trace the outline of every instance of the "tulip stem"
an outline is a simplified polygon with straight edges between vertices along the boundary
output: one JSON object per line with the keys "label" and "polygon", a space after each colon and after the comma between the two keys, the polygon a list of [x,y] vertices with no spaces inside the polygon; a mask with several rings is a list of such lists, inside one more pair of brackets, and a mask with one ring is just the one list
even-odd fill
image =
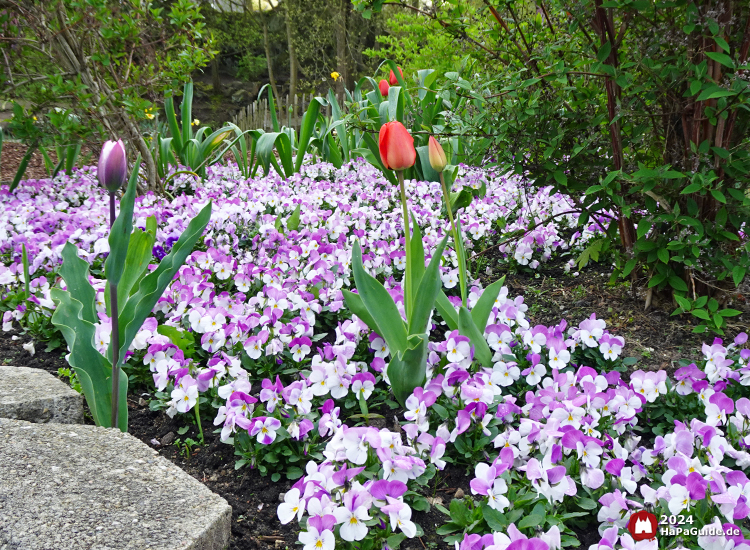
{"label": "tulip stem", "polygon": [[407,321],[412,310],[412,296],[410,282],[411,270],[412,268],[410,228],[404,181],[403,170],[397,170],[396,172],[400,187],[404,224],[406,261],[405,272],[403,281],[404,293],[404,304]]}
{"label": "tulip stem", "polygon": [[[112,366],[112,394],[111,427],[118,428],[119,424],[119,356],[119,313],[117,297],[117,284],[110,284],[110,308],[111,326]],[[115,211],[115,192],[109,192],[110,204],[110,227],[112,227],[116,218]]]}
{"label": "tulip stem", "polygon": [[465,263],[462,259],[462,253],[463,247],[459,245],[459,236],[453,216],[449,195],[442,170],[439,173],[443,194],[454,240],[454,244],[459,264],[459,281],[463,308],[467,306],[467,301],[466,292],[467,288],[466,279],[466,275],[464,269]]}

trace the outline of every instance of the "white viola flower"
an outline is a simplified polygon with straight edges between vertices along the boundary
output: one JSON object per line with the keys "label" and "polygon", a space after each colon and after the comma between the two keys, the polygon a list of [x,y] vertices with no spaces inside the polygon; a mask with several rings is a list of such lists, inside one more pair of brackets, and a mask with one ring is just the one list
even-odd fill
{"label": "white viola flower", "polygon": [[184,387],[181,385],[178,386],[172,391],[171,396],[175,403],[175,408],[181,413],[185,413],[192,409],[193,406],[197,403],[198,395],[198,388],[196,384],[192,384]]}
{"label": "white viola flower", "polygon": [[524,341],[525,345],[529,347],[533,353],[540,353],[542,345],[546,344],[546,335],[543,333],[532,334],[532,331],[527,331],[524,335]]}
{"label": "white viola flower", "polygon": [[300,490],[296,488],[293,488],[286,492],[283,503],[278,506],[277,511],[277,516],[282,524],[286,524],[292,521],[296,516],[298,521],[300,521],[305,511],[305,500],[301,497]]}
{"label": "white viola flower", "polygon": [[584,445],[582,441],[578,441],[576,446],[578,457],[588,468],[594,468],[598,467],[603,450],[601,446],[591,440]]}
{"label": "white viola flower", "polygon": [[448,361],[458,363],[470,356],[470,345],[468,339],[463,339],[459,337],[457,338],[450,338],[447,343],[447,351],[448,349],[447,357]]}
{"label": "white viola flower", "polygon": [[367,535],[368,529],[365,522],[371,519],[366,509],[362,505],[352,510],[345,506],[342,506],[334,510],[334,514],[337,524],[341,524],[339,533],[342,539],[349,542],[358,541],[364,539]]}
{"label": "white viola flower", "polygon": [[501,361],[494,364],[491,379],[492,384],[503,387],[507,387],[513,384],[520,376],[520,369],[514,365],[510,366],[506,363]]}
{"label": "white viola flower", "polygon": [[384,339],[380,337],[376,337],[369,346],[375,350],[375,357],[385,358],[390,354],[389,349]]}
{"label": "white viola flower", "polygon": [[449,289],[453,288],[458,284],[459,280],[457,270],[452,270],[448,272],[441,274],[441,277],[444,287]]}
{"label": "white viola flower", "polygon": [[569,362],[571,357],[569,351],[565,349],[560,350],[562,351],[550,350],[549,355],[549,364],[550,368],[557,369],[562,369],[567,366]]}
{"label": "white viola flower", "polygon": [[308,530],[299,533],[299,540],[303,545],[303,550],[335,550],[335,536],[331,531],[326,529],[320,532],[314,527],[308,524]]}
{"label": "white viola flower", "polygon": [[389,515],[392,530],[395,531],[398,527],[408,538],[412,538],[416,536],[416,525],[411,520],[412,510],[408,505],[404,504],[398,511],[392,512]]}
{"label": "white viola flower", "polygon": [[526,376],[526,381],[530,386],[534,386],[538,384],[546,373],[546,367],[540,363],[530,368],[528,373]]}
{"label": "white viola flower", "polygon": [[681,513],[685,509],[690,509],[690,498],[689,493],[686,487],[678,484],[674,484],[669,489],[669,497],[668,506],[671,513],[676,515]]}
{"label": "white viola flower", "polygon": [[720,408],[717,404],[713,403],[709,403],[705,408],[706,420],[706,424],[713,426],[720,426],[726,424],[726,415],[725,411]]}

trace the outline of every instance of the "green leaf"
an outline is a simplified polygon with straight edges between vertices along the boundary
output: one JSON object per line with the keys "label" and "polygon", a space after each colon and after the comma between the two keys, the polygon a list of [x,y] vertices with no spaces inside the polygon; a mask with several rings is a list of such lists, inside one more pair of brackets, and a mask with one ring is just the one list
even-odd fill
{"label": "green leaf", "polygon": [[701,101],[724,97],[733,96],[738,93],[729,90],[723,89],[716,85],[713,85],[707,89],[702,91],[698,97],[696,101]]}
{"label": "green leaf", "polygon": [[687,285],[683,279],[675,275],[671,275],[668,279],[670,286],[676,290],[682,292],[687,292],[688,290]]}
{"label": "green leaf", "polygon": [[495,532],[504,532],[507,528],[509,523],[506,516],[500,512],[492,508],[487,504],[482,505],[482,511],[483,517],[490,529]]}
{"label": "green leaf", "polygon": [[561,170],[556,170],[553,174],[555,181],[562,186],[566,186],[567,184],[567,175]]}
{"label": "green leaf", "polygon": [[379,329],[377,324],[365,307],[360,295],[352,292],[346,289],[342,289],[344,300],[349,310],[363,321],[373,331],[378,332]]}
{"label": "green leaf", "polygon": [[622,278],[627,277],[636,266],[638,261],[635,257],[627,262],[624,268],[621,276],[624,277]]}
{"label": "green leaf", "polygon": [[[137,285],[145,274],[152,257],[152,252],[155,241],[155,231],[148,231],[144,232],[136,228],[131,235],[126,257],[125,264],[121,280],[117,287],[118,309],[121,311],[129,296],[137,290]],[[105,289],[105,298],[107,306],[107,310],[111,312],[109,301],[109,281]]]}
{"label": "green leaf", "polygon": [[392,356],[396,357],[397,353],[407,349],[407,334],[405,326],[400,314],[392,298],[385,288],[373,277],[366,272],[362,264],[362,257],[361,248],[358,241],[354,244],[352,255],[352,268],[358,293],[365,307],[378,327],[377,333],[386,340]]}
{"label": "green leaf", "polygon": [[612,50],[612,44],[608,41],[600,47],[597,53],[597,58],[599,62],[604,63],[609,56]]}
{"label": "green leaf", "polygon": [[704,320],[710,320],[710,317],[708,313],[705,309],[695,309],[690,312],[693,316],[694,316]]}
{"label": "green leaf", "polygon": [[471,311],[471,315],[475,325],[480,333],[484,333],[489,317],[495,304],[497,298],[505,282],[505,275],[502,278],[494,282],[486,288],[474,307]]}
{"label": "green leaf", "polygon": [[426,377],[427,341],[427,334],[411,336],[409,340],[410,348],[396,352],[391,348],[391,360],[387,368],[387,372],[392,388],[395,397],[402,406],[417,387],[423,386]]}
{"label": "green leaf", "polygon": [[532,514],[525,517],[520,520],[517,526],[520,529],[529,528],[533,528],[544,525],[546,517],[545,516]]}
{"label": "green leaf", "polygon": [[[256,150],[258,158],[264,170],[265,175],[269,174],[272,163],[282,177],[289,177],[294,171],[294,167],[292,163],[292,145],[288,135],[283,132],[272,132],[261,134],[257,141]],[[278,164],[274,155],[274,149],[277,153],[281,162],[281,168]]]}
{"label": "green leaf", "polygon": [[715,189],[711,190],[711,195],[718,201],[724,204],[726,204],[726,198],[723,193],[719,190],[718,189]]}
{"label": "green leaf", "polygon": [[[79,379],[83,392],[95,423],[99,426],[111,427],[112,385],[112,370],[110,362],[98,352],[94,345],[94,340],[96,329],[95,325],[82,317],[83,304],[67,291],[53,288],[50,294],[56,305],[51,321],[62,333],[71,351],[69,361]],[[127,431],[128,414],[127,401],[127,391],[128,377],[120,370],[118,426],[121,431]]]}
{"label": "green leaf", "polygon": [[397,533],[390,536],[386,539],[388,547],[394,550],[397,550],[402,542],[406,539],[406,535],[402,533]]}
{"label": "green leaf", "polygon": [[732,271],[732,275],[735,286],[739,287],[744,278],[746,273],[746,269],[744,266],[736,265]]}
{"label": "green leaf", "polygon": [[474,352],[475,356],[484,367],[488,368],[492,368],[492,353],[483,335],[478,329],[473,320],[467,308],[461,307],[458,314],[458,329],[460,334],[469,338],[474,348]]}
{"label": "green leaf", "polygon": [[298,229],[300,222],[300,218],[301,204],[297,204],[296,208],[290,216],[287,221],[287,230],[294,231]]}
{"label": "green leaf", "polygon": [[585,510],[592,510],[600,506],[598,503],[592,499],[588,498],[581,498],[576,500],[577,505],[581,508]]}
{"label": "green leaf", "polygon": [[436,299],[436,308],[441,316],[448,326],[450,330],[458,330],[458,315],[454,307],[442,290],[440,290]]}
{"label": "green leaf", "polygon": [[75,300],[81,304],[81,318],[85,321],[94,324],[98,323],[99,319],[95,306],[96,292],[89,281],[89,264],[78,256],[78,249],[72,243],[68,242],[63,247],[62,255],[63,263],[60,269],[60,274],[65,281],[67,290]]}
{"label": "green leaf", "polygon": [[[134,167],[129,179],[127,189],[120,203],[120,211],[111,228],[109,239],[110,252],[105,262],[105,274],[109,285],[117,285],[120,281],[125,268],[132,228],[134,205],[137,183],[138,170]],[[141,157],[138,155],[135,166],[140,166]]]}
{"label": "green leaf", "polygon": [[157,328],[157,332],[162,335],[167,336],[173,344],[181,350],[186,358],[191,358],[195,352],[194,345],[195,339],[192,333],[184,331],[172,326],[166,325],[159,325]]}
{"label": "green leaf", "polygon": [[734,63],[732,59],[729,55],[723,53],[706,51],[705,54],[706,56],[715,61],[716,61],[725,66],[733,69],[735,67]]}
{"label": "green leaf", "polygon": [[[439,244],[432,257],[428,267],[421,279],[419,287],[414,296],[414,309],[410,317],[409,334],[419,334],[427,332],[429,318],[434,306],[437,295],[441,288],[442,282],[439,273],[440,261],[449,235],[446,235]],[[416,231],[414,237],[422,237]],[[421,266],[424,266],[424,257],[422,256]],[[415,259],[419,264],[419,258]]]}
{"label": "green leaf", "polygon": [[319,98],[315,98],[309,105],[302,122],[299,135],[297,149],[297,155],[295,159],[294,171],[299,172],[301,168],[307,148],[313,133],[315,125],[317,121],[320,108]]}
{"label": "green leaf", "polygon": [[463,500],[453,499],[450,504],[450,508],[451,516],[452,521],[459,525],[463,527],[467,526],[471,522],[469,512],[465,503]]}
{"label": "green leaf", "polygon": [[724,309],[717,312],[722,317],[732,317],[737,316],[742,314],[742,312],[738,310],[734,309],[728,309]]}
{"label": "green leaf", "polygon": [[645,235],[653,226],[650,220],[644,218],[639,221],[637,228],[637,239],[642,239]]}
{"label": "green leaf", "polygon": [[689,185],[681,191],[681,194],[688,194],[696,192],[702,189],[702,185],[698,182],[695,182]]}
{"label": "green leaf", "polygon": [[168,255],[162,259],[157,268],[142,279],[136,293],[131,296],[123,307],[120,317],[120,357],[124,357],[133,339],[145,320],[151,313],[158,300],[188,256],[205,229],[210,219],[212,206],[210,201],[190,222]]}
{"label": "green leaf", "polygon": [[669,252],[666,248],[662,248],[657,251],[657,256],[659,260],[666,264],[669,262]]}

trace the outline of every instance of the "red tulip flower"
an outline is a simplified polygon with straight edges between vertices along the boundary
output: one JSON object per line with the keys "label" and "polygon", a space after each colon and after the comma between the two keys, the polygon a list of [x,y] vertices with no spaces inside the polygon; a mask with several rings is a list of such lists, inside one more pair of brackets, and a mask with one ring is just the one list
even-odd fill
{"label": "red tulip flower", "polygon": [[386,169],[390,169],[398,171],[408,168],[414,165],[416,158],[416,151],[413,144],[413,138],[401,122],[395,121],[391,121],[383,125],[380,130],[379,137],[379,148],[381,159]]}
{"label": "red tulip flower", "polygon": [[388,97],[389,89],[390,87],[388,82],[384,79],[381,79],[379,83],[379,90],[380,92],[383,97]]}
{"label": "red tulip flower", "polygon": [[[392,86],[398,85],[398,80],[393,70],[391,70],[390,73],[389,78],[389,82],[391,86]],[[400,66],[398,67],[397,68],[399,73],[403,80],[403,72]]]}

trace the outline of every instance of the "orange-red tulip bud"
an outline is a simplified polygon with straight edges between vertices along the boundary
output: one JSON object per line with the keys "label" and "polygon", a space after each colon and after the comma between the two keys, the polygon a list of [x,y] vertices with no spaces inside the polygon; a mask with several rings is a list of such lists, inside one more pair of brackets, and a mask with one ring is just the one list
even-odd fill
{"label": "orange-red tulip bud", "polygon": [[381,79],[379,83],[379,90],[381,94],[384,98],[388,98],[389,89],[390,87],[388,82],[384,79]]}
{"label": "orange-red tulip bud", "polygon": [[429,160],[432,168],[438,172],[442,172],[447,164],[447,161],[445,153],[439,142],[431,135],[428,142],[428,148]]}
{"label": "orange-red tulip bud", "polygon": [[[395,86],[399,84],[396,76],[393,70],[391,70],[390,73],[389,78],[389,82],[391,86]],[[398,67],[397,68],[399,73],[403,80],[403,72],[400,66]]]}
{"label": "orange-red tulip bud", "polygon": [[382,162],[387,169],[398,170],[403,170],[414,165],[416,158],[416,151],[413,144],[413,139],[405,127],[399,121],[392,121],[383,125],[380,130],[379,137],[379,149]]}

